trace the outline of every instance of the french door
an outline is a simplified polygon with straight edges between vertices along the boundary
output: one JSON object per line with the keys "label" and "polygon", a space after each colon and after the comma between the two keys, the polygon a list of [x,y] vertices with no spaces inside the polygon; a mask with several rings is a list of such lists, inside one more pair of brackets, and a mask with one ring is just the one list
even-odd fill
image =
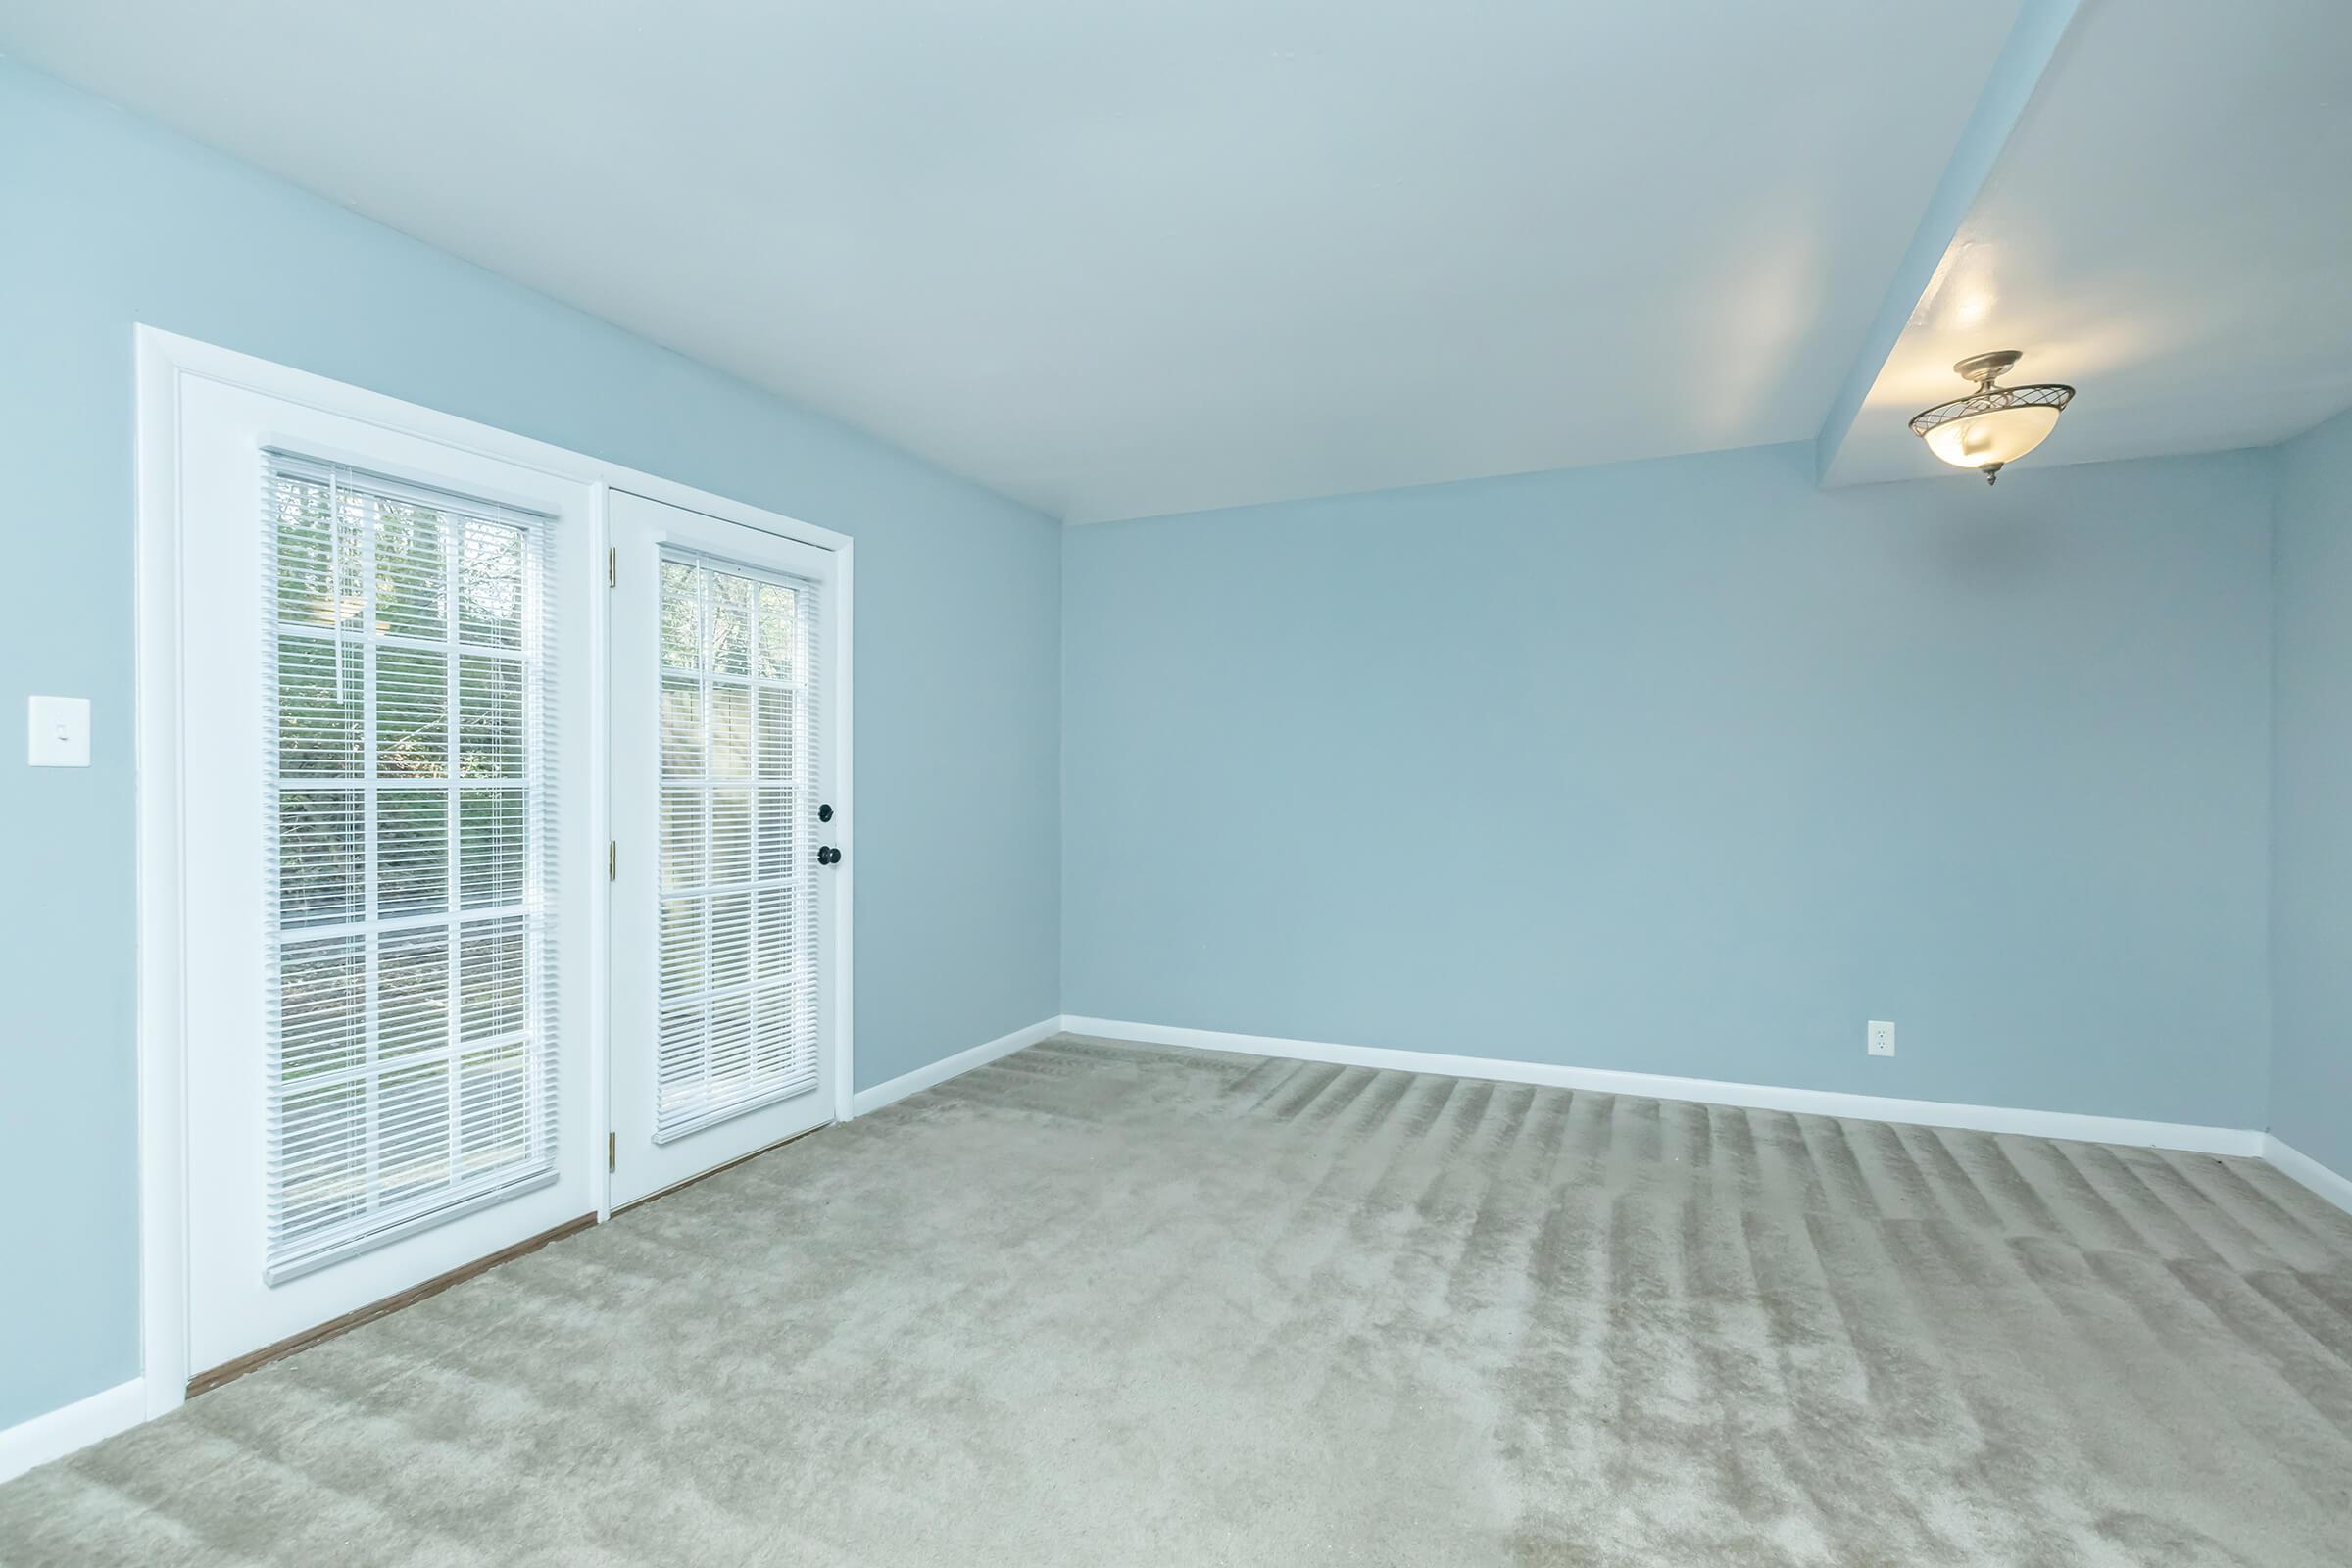
{"label": "french door", "polygon": [[597,1210],[591,1124],[590,878],[596,849],[588,790],[593,667],[582,605],[594,591],[591,485],[249,388],[187,375],[178,384],[175,457],[179,851],[187,1370],[201,1374]]}
{"label": "french door", "polygon": [[837,573],[834,552],[615,489],[608,504],[612,545],[610,668],[612,770],[611,1202],[615,1208],[834,1119],[839,1001],[832,984],[844,802],[836,798],[832,715]]}

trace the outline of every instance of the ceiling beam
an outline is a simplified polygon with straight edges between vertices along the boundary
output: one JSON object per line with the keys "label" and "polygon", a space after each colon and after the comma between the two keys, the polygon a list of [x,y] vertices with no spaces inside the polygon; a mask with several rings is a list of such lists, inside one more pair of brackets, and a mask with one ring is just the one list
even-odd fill
{"label": "ceiling beam", "polygon": [[1861,348],[1816,438],[1817,480],[1826,485],[1834,462],[1922,295],[1927,291],[2078,11],[2080,0],[2024,0],[2007,39],[1888,287]]}

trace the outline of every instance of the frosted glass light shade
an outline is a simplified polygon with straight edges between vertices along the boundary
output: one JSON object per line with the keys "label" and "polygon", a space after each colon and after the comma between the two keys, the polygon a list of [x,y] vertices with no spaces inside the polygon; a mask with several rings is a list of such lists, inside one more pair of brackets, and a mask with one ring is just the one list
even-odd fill
{"label": "frosted glass light shade", "polygon": [[1996,381],[2023,357],[2015,350],[2003,350],[1975,356],[1955,364],[1954,371],[1978,383],[1974,393],[1925,410],[1910,420],[1909,428],[1926,441],[1934,455],[1948,465],[1982,471],[1990,483],[2007,464],[2034,450],[2049,434],[2074,395],[2074,387],[2054,383],[2004,387]]}
{"label": "frosted glass light shade", "polygon": [[1932,452],[1943,462],[1959,467],[1978,468],[2010,463],[2036,448],[2055,427],[2061,409],[2047,404],[2002,408],[1955,419],[1927,430],[1925,438]]}

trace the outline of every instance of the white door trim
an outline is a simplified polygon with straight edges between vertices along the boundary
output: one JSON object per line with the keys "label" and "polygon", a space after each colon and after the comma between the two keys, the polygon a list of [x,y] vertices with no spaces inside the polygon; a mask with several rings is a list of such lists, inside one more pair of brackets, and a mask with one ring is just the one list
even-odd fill
{"label": "white door trim", "polygon": [[[838,562],[839,693],[831,722],[841,794],[851,798],[853,542],[847,535],[661,477],[334,380],[140,324],[135,326],[136,458],[134,735],[141,1375],[138,1384],[146,1417],[182,1404],[189,1367],[186,1202],[183,824],[179,423],[181,383],[190,378],[219,382],[591,485],[592,549],[609,549],[608,491],[625,490],[833,551]],[[853,1114],[852,892],[857,856],[845,856],[836,886],[840,925],[830,978],[838,999],[834,1066],[838,1117]],[[585,607],[591,651],[588,751],[607,756],[609,595],[597,592]],[[609,999],[604,986],[589,986],[590,1125],[609,1127]],[[606,771],[594,768],[590,791],[591,842],[610,838],[611,814]],[[610,885],[593,903],[582,951],[601,955],[609,949]],[[610,1212],[610,1186],[600,1149],[589,1148],[601,1219]]]}

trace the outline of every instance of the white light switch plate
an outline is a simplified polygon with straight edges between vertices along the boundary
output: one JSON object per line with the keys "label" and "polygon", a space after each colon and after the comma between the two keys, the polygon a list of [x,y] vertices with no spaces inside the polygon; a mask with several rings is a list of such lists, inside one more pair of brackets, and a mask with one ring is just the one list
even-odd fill
{"label": "white light switch plate", "polygon": [[89,766],[90,700],[83,698],[33,695],[27,699],[27,761],[30,766]]}

